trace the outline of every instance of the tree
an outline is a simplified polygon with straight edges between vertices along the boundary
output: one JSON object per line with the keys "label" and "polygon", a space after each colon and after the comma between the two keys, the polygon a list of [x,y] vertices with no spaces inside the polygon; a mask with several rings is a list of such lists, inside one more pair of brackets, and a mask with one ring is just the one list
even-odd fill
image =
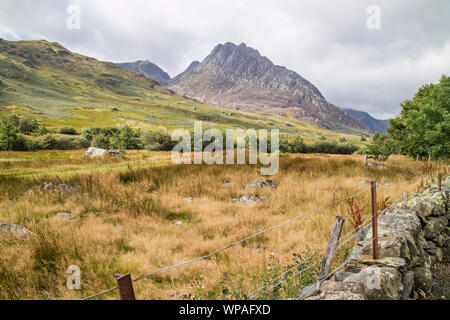
{"label": "tree", "polygon": [[0,126],[0,150],[9,151],[17,150],[16,149],[21,142],[24,140],[20,138],[19,130],[13,120],[7,119],[2,119]]}
{"label": "tree", "polygon": [[395,149],[394,143],[390,137],[386,134],[383,134],[378,132],[373,136],[371,143],[366,146],[365,153],[369,155],[372,158],[377,160],[386,161],[390,155],[394,153]]}
{"label": "tree", "polygon": [[126,127],[122,129],[119,135],[120,150],[121,149],[126,149],[124,150],[133,149],[137,149],[138,147],[138,138],[135,134],[132,129],[127,126]]}
{"label": "tree", "polygon": [[402,110],[399,116],[391,120],[387,130],[389,135],[392,140],[397,151],[408,156],[424,158],[431,157],[437,159],[444,159],[450,157],[450,77],[443,75],[438,84],[429,84],[422,86],[411,100],[406,100],[401,104]]}
{"label": "tree", "polygon": [[19,118],[18,127],[18,129],[20,132],[28,135],[32,133],[39,128],[39,126],[37,120],[30,116],[23,116]]}

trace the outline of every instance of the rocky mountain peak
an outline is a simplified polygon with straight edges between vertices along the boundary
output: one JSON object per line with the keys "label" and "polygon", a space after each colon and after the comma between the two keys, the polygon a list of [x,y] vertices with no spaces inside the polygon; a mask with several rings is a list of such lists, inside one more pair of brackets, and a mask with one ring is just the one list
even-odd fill
{"label": "rocky mountain peak", "polygon": [[324,128],[331,129],[368,131],[367,126],[327,101],[316,87],[297,73],[282,66],[275,65],[266,57],[261,55],[258,50],[249,47],[244,43],[237,45],[230,42],[218,44],[202,62],[194,62],[181,74],[169,81],[168,86],[176,92],[205,103],[221,107],[251,111],[290,115],[306,121],[311,122]]}

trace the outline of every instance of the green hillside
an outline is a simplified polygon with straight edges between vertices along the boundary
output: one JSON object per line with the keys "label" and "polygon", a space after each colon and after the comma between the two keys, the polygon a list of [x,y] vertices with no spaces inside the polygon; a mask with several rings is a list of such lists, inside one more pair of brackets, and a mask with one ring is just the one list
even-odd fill
{"label": "green hillside", "polygon": [[126,125],[136,128],[161,130],[161,127],[172,128],[183,127],[192,128],[194,120],[202,120],[205,126],[214,126],[222,129],[226,127],[257,128],[279,128],[281,132],[302,135],[306,141],[316,139],[322,135],[331,139],[337,139],[343,136],[355,143],[359,143],[359,137],[343,133],[324,130],[288,117],[250,113],[212,107],[178,95],[166,88],[160,86],[154,81],[138,74],[123,69],[112,63],[100,61],[71,52],[59,44],[45,41],[9,41],[1,40],[0,45],[0,117],[11,113],[32,115],[41,123],[51,128],[70,126],[80,130],[84,127],[93,126],[114,126],[121,127]]}

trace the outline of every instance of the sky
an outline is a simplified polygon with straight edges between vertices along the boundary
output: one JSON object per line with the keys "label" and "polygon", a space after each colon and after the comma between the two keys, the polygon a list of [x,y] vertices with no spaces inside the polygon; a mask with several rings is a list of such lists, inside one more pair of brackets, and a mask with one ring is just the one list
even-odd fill
{"label": "sky", "polygon": [[124,1],[94,0],[0,0],[0,37],[9,40],[25,40],[44,39],[58,42],[72,51],[106,61],[121,62],[148,60],[156,64],[173,76],[183,71],[194,60],[202,61],[217,44],[227,42],[244,43],[256,49],[274,63],[295,71],[318,87],[328,101],[340,107],[361,110],[383,119],[395,116],[401,109],[400,102],[413,97],[418,88],[427,83],[438,82],[442,74],[450,74],[450,0],[397,0],[393,1],[367,0],[288,0],[130,0]]}

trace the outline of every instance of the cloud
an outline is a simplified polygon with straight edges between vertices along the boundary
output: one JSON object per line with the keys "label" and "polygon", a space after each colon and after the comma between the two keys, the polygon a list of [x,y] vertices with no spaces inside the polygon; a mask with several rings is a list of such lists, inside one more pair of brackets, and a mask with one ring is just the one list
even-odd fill
{"label": "cloud", "polygon": [[[450,74],[450,20],[447,16],[450,11],[449,0],[417,1],[399,0],[395,1],[379,0],[375,3],[367,0],[319,1],[220,0],[166,0],[136,0],[120,1],[98,0],[47,1],[7,0],[0,3],[0,36],[11,40],[44,38],[51,41],[57,41],[74,51],[103,60],[119,62],[147,59],[159,65],[173,76],[181,72],[194,60],[202,60],[217,44],[228,41],[246,44],[257,49],[275,63],[285,66],[297,72],[317,86],[330,102],[342,107],[349,107],[370,112],[374,116],[386,118],[399,112],[401,101],[411,97],[422,84],[438,81],[442,73]],[[66,28],[67,8],[71,4],[79,5],[81,10],[81,30],[70,30]],[[381,30],[369,30],[366,25],[368,16],[366,9],[373,3],[381,8]]]}

